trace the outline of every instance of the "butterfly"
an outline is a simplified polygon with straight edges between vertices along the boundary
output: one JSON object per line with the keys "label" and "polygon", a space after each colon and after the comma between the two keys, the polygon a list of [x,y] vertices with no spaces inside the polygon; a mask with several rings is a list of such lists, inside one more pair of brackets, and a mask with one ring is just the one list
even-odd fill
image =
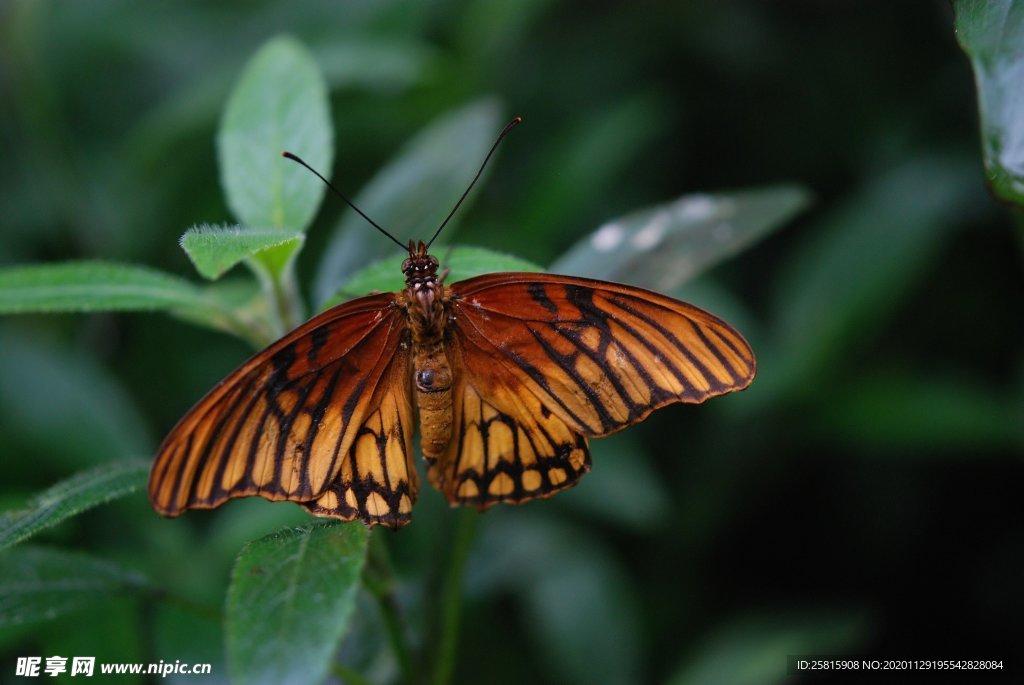
{"label": "butterfly", "polygon": [[[173,517],[189,509],[217,507],[233,497],[254,496],[296,502],[315,515],[399,528],[409,523],[419,488],[412,441],[418,424],[427,480],[452,504],[485,509],[502,502],[518,504],[572,487],[591,467],[587,438],[604,436],[641,421],[656,409],[675,402],[695,403],[749,386],[757,366],[749,344],[728,323],[690,304],[641,288],[578,277],[539,273],[491,273],[446,285],[437,260],[429,251],[430,242],[408,242],[403,291],[362,296],[324,311],[246,361],[202,398],[176,425],[161,444],[151,472],[148,494],[156,511]],[[518,119],[503,130],[496,145]]]}

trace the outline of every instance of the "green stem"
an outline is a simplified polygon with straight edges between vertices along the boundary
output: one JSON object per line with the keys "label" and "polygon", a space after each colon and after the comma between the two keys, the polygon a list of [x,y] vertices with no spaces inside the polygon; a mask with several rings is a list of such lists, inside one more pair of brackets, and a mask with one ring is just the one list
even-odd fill
{"label": "green stem", "polygon": [[279,317],[283,327],[282,333],[295,329],[303,320],[303,307],[294,270],[294,261],[290,261],[280,274],[279,278],[272,278],[274,300]]}
{"label": "green stem", "polygon": [[401,676],[401,682],[411,684],[416,681],[411,653],[393,590],[394,582],[394,575],[387,547],[379,534],[371,534],[367,566],[364,575],[364,584],[378,604],[388,637],[397,660]]}
{"label": "green stem", "polygon": [[256,276],[271,307],[273,332],[275,340],[300,324],[303,319],[303,308],[295,275],[293,254],[283,266],[274,267],[263,261],[259,255],[248,259],[247,263]]}
{"label": "green stem", "polygon": [[442,591],[440,623],[440,637],[433,676],[433,685],[447,685],[451,680],[455,667],[460,623],[465,565],[473,542],[476,525],[479,515],[474,511],[464,509],[456,512],[457,520],[449,554],[449,561]]}

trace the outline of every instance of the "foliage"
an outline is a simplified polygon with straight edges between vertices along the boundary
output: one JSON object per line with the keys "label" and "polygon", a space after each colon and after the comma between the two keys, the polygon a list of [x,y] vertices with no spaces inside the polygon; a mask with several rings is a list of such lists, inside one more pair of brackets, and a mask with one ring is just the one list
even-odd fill
{"label": "foliage", "polygon": [[977,86],[979,111],[981,116],[981,137],[988,180],[997,196],[1017,205],[1024,203],[1024,101],[1019,86],[1024,77],[1024,4],[1018,0],[957,0],[955,4],[957,36],[963,49],[971,59]]}
{"label": "foliage", "polygon": [[[916,8],[852,10],[769,10],[755,4],[677,3],[650,13],[612,6],[584,14],[558,2],[466,3],[440,7],[394,0],[380,3],[132,10],[123,2],[100,5],[14,3],[4,10],[0,78],[14,95],[0,122],[10,152],[0,164],[6,209],[0,247],[0,378],[1,494],[0,660],[6,670],[20,654],[102,654],[116,660],[213,662],[214,680],[242,682],[499,682],[781,682],[793,653],[906,655],[955,647],[975,658],[1005,657],[1019,610],[1020,519],[1012,505],[1024,447],[1020,254],[1001,211],[981,192],[969,107],[969,65],[976,77],[987,180],[1002,199],[1019,204],[1021,2],[956,2],[955,30],[967,58],[948,47],[953,18]],[[289,149],[326,175],[399,240],[427,238],[444,219],[510,114],[525,117],[433,250],[456,280],[491,271],[549,269],[654,287],[705,306],[743,329],[759,356],[759,376],[750,391],[697,408],[659,411],[646,424],[592,444],[594,468],[578,488],[546,502],[488,512],[451,511],[426,487],[409,527],[396,534],[312,520],[292,505],[249,500],[168,522],[152,514],[142,493],[155,438],[250,349],[264,345],[326,305],[401,284],[398,249],[337,200],[308,172],[279,155]],[[71,625],[91,625],[116,638],[114,652]],[[941,593],[949,620],[924,620]],[[200,278],[181,277],[191,261]]]}
{"label": "foliage", "polygon": [[32,498],[25,509],[6,512],[0,518],[0,550],[28,538],[49,527],[56,525],[65,519],[82,513],[91,508],[132,493],[144,484],[149,464],[140,460],[130,460],[122,462],[113,462],[96,467],[57,484]]}
{"label": "foliage", "polygon": [[366,553],[366,532],[361,525],[330,522],[280,532],[249,543],[240,552],[234,568],[227,598],[225,624],[228,664],[232,677],[239,682],[282,684],[319,682],[325,677],[335,647],[349,621]]}

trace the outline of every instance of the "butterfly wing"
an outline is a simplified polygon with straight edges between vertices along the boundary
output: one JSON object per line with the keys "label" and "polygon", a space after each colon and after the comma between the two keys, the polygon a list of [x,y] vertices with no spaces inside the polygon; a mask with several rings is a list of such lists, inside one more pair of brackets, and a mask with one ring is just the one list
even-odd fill
{"label": "butterfly wing", "polygon": [[569,487],[590,467],[584,436],[603,436],[645,419],[653,410],[674,402],[699,403],[710,397],[747,387],[757,370],[752,351],[740,334],[723,321],[691,305],[644,289],[587,279],[547,274],[486,274],[450,286],[451,330],[450,356],[459,376],[454,387],[455,432],[447,454],[435,465],[432,478],[451,500],[485,507],[497,501],[524,501]]}
{"label": "butterfly wing", "polygon": [[160,446],[150,477],[149,494],[155,510],[173,517],[190,508],[214,508],[230,498],[258,495],[271,500],[311,501],[336,485],[345,463],[353,453],[359,458],[365,449],[352,449],[362,428],[372,428],[372,417],[378,415],[388,437],[395,422],[409,424],[408,412],[381,408],[389,401],[395,408],[408,401],[407,384],[393,387],[400,366],[408,367],[406,319],[393,293],[360,298],[327,310],[250,359],[208,393],[179,422]]}
{"label": "butterfly wing", "polygon": [[336,478],[318,498],[300,504],[314,514],[349,520],[358,518],[369,525],[382,524],[392,528],[397,528],[409,523],[418,488],[418,477],[413,460],[414,411],[412,404],[410,358],[407,346],[395,356],[378,387],[370,405],[371,409],[359,429]]}
{"label": "butterfly wing", "polygon": [[451,504],[463,504],[485,509],[499,502],[517,503],[540,497],[547,497],[574,484],[591,467],[586,439],[545,407],[538,397],[524,388],[516,376],[494,361],[493,350],[472,337],[461,335],[462,325],[456,325],[447,353],[455,375],[453,386],[453,435],[445,453],[435,461],[427,460],[427,472],[432,484],[443,493]]}

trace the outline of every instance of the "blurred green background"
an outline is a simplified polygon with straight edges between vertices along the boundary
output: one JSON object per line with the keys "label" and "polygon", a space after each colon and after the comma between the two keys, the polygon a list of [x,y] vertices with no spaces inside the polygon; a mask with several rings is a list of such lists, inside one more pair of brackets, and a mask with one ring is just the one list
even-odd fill
{"label": "blurred green background", "polygon": [[[1024,529],[1024,331],[1020,215],[986,193],[971,63],[957,45],[949,3],[692,2],[412,1],[207,3],[91,1],[0,3],[0,266],[89,258],[139,263],[195,278],[177,239],[190,225],[231,220],[218,177],[214,139],[222,109],[246,61],[271,37],[287,32],[307,45],[327,79],[335,133],[333,180],[354,195],[420,131],[439,118],[472,103],[526,119],[508,140],[447,242],[484,246],[548,266],[604,221],[687,194],[797,184],[814,198],[799,217],[676,292],[736,324],[758,353],[759,375],[750,390],[698,407],[668,407],[627,432],[593,443],[594,469],[576,489],[547,501],[473,516],[454,683],[757,683],[782,681],[788,654],[828,654],[875,658],[1006,659],[1019,655]],[[87,467],[125,457],[150,458],[160,438],[196,399],[252,351],[245,343],[159,314],[8,316],[0,324],[0,504],[7,508]],[[0,596],[0,682],[13,681],[17,655],[95,654],[110,661],[208,661],[214,675],[180,682],[218,682],[226,678],[219,618],[232,559],[246,540],[310,520],[293,505],[244,500],[172,521],[159,518],[140,492],[55,527],[35,541],[143,573],[159,591],[118,593],[90,606],[61,606],[28,622],[2,621],[14,600]],[[429,665],[435,645],[432,616],[461,517],[426,487],[411,526],[396,534],[378,531],[395,565],[395,595],[411,642]],[[337,659],[372,682],[393,682],[398,672],[379,612],[363,593]],[[325,200],[296,268],[305,293],[315,293],[318,263],[338,242],[335,226],[352,219],[340,201]],[[428,236],[434,217],[383,221],[400,238]],[[385,241],[363,225],[364,239],[387,255]]]}

